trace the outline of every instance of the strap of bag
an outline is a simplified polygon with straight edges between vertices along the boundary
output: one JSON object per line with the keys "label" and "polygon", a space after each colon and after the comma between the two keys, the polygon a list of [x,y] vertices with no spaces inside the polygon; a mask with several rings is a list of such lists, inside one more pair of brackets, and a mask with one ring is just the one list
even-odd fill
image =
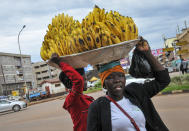
{"label": "strap of bag", "polygon": [[118,104],[117,103],[117,102],[110,97],[106,95],[106,97],[116,105],[125,115],[126,116],[128,117],[133,125],[137,131],[141,131],[140,130],[133,118]]}

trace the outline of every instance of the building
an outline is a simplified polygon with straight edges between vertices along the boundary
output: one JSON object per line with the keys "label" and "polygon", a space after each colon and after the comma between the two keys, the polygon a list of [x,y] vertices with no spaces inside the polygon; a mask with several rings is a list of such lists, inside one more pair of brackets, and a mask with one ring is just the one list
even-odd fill
{"label": "building", "polygon": [[38,88],[36,87],[41,87],[40,83],[41,85],[41,81],[42,82],[45,80],[54,79],[59,77],[60,70],[50,66],[45,62],[43,61],[44,62],[40,62],[32,63],[33,72],[34,72],[35,83],[36,83],[35,87]]}
{"label": "building", "polygon": [[175,37],[171,38],[168,38],[164,39],[164,48],[169,48],[174,47],[175,43],[175,39],[176,40],[178,39]]}
{"label": "building", "polygon": [[[18,54],[4,53],[0,52],[0,95],[11,95],[13,91],[15,91],[19,92],[19,95],[24,95],[27,88],[32,88],[32,86],[34,83],[33,73],[32,70],[31,59],[30,55],[22,55]],[[22,63],[21,61],[22,58]]]}
{"label": "building", "polygon": [[185,59],[189,59],[189,28],[184,28],[186,29],[183,29],[181,34],[177,34],[177,41],[178,41],[177,45],[179,46],[180,44],[180,50],[177,52],[178,56],[179,54],[181,58]]}
{"label": "building", "polygon": [[49,91],[49,92],[51,96],[59,94],[63,93],[62,94],[66,93],[66,89],[64,85],[65,84],[61,84],[63,83],[58,80],[60,79],[51,79],[49,80],[45,80],[40,83],[41,85],[42,90],[45,91]]}
{"label": "building", "polygon": [[164,49],[163,49],[165,53],[164,57],[163,58],[164,62],[166,66],[171,66],[172,62],[181,58],[179,56],[177,53],[178,52],[180,48],[177,46],[176,47],[177,39],[176,37],[172,37],[174,38],[170,38],[164,39]]}

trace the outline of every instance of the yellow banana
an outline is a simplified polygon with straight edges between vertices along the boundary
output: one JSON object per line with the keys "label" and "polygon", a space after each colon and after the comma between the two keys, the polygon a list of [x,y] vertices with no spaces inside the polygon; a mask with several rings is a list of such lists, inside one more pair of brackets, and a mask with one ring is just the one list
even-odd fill
{"label": "yellow banana", "polygon": [[100,10],[100,14],[99,19],[100,22],[104,22],[105,20],[105,16],[106,18],[105,13],[105,9],[104,8]]}
{"label": "yellow banana", "polygon": [[97,22],[101,21],[100,20],[100,9],[96,4],[94,8],[93,9],[93,13],[92,11],[94,18],[94,20]]}
{"label": "yellow banana", "polygon": [[52,23],[48,25],[48,27],[46,35],[45,34],[44,39],[40,52],[41,57],[44,61],[50,58],[52,53],[56,52],[57,53],[61,56],[80,52],[93,49],[102,47],[103,46],[107,46],[113,44],[120,43],[121,41],[125,41],[133,39],[136,39],[138,36],[138,29],[132,18],[123,16],[116,11],[113,11],[105,12],[105,9],[101,9],[97,6],[95,6],[92,12],[88,12],[90,13],[83,19],[81,23],[77,20],[74,20],[73,17],[68,16],[68,15],[63,13],[59,14],[53,18],[52,19]]}
{"label": "yellow banana", "polygon": [[117,35],[111,34],[111,39],[114,45],[115,44],[120,43],[121,42],[119,38],[120,37],[115,36]]}
{"label": "yellow banana", "polygon": [[89,50],[94,49],[95,49],[95,44],[94,40],[90,34],[88,33],[87,33],[84,38],[84,39],[87,44]]}
{"label": "yellow banana", "polygon": [[95,32],[93,28],[92,27],[91,25],[88,29],[90,34],[93,39],[94,41],[95,39]]}
{"label": "yellow banana", "polygon": [[106,20],[111,21],[113,21],[113,13],[111,9],[109,13],[106,13]]}
{"label": "yellow banana", "polygon": [[43,46],[42,46],[40,51],[40,55],[43,60],[46,61],[47,59],[44,53]]}
{"label": "yellow banana", "polygon": [[107,46],[112,44],[112,41],[109,40],[111,40],[110,36],[111,38],[110,32],[106,30],[102,30],[101,33],[101,40],[102,46]]}
{"label": "yellow banana", "polygon": [[103,47],[101,45],[101,39],[99,33],[96,33],[95,36],[95,44],[97,48]]}
{"label": "yellow banana", "polygon": [[86,43],[82,35],[78,35],[76,40],[79,45],[81,50],[84,51],[89,50],[89,48]]}
{"label": "yellow banana", "polygon": [[119,28],[116,27],[118,26],[116,26],[110,21],[106,21],[105,23],[112,32],[112,33],[120,38],[121,38],[121,32]]}

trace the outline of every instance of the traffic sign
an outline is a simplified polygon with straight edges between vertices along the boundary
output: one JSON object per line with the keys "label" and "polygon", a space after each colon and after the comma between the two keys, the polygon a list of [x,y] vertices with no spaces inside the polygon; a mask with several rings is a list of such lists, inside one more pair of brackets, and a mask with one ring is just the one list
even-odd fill
{"label": "traffic sign", "polygon": [[170,48],[163,48],[163,52],[173,51],[175,49],[172,47]]}
{"label": "traffic sign", "polygon": [[181,50],[177,51],[177,54],[181,54],[188,53],[188,49],[183,49],[185,50]]}
{"label": "traffic sign", "polygon": [[176,45],[179,46],[186,45],[188,43],[185,41],[181,41],[183,42],[177,42]]}

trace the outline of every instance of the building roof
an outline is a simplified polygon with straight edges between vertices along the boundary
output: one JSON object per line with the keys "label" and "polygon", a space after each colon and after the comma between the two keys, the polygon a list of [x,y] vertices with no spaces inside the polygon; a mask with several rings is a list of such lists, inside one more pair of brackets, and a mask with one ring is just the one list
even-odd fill
{"label": "building roof", "polygon": [[33,66],[46,64],[48,63],[44,61],[39,61],[41,62],[36,62],[32,63]]}
{"label": "building roof", "polygon": [[60,80],[58,79],[47,79],[49,80],[45,80],[40,83],[40,85],[41,85],[45,83],[51,83],[51,84],[60,82]]}
{"label": "building roof", "polygon": [[[0,56],[13,56],[20,57],[20,54],[7,53],[1,52],[0,51]],[[23,58],[24,57],[32,57],[29,55],[25,55],[21,54]]]}
{"label": "building roof", "polygon": [[176,39],[177,41],[177,38],[170,38],[166,39],[164,44],[166,48],[167,45],[169,47],[167,48],[173,47],[172,44]]}
{"label": "building roof", "polygon": [[183,38],[185,35],[189,33],[189,28],[186,29],[179,35],[177,39],[179,40]]}

